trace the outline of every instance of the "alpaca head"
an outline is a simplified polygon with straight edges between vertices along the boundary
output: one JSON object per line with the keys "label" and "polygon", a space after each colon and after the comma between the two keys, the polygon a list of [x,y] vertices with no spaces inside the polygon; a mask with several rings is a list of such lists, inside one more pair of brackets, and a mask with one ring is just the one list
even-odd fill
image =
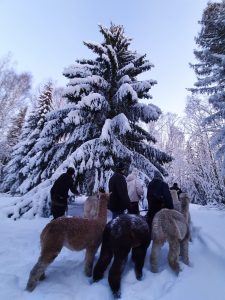
{"label": "alpaca head", "polygon": [[110,197],[110,194],[112,193],[107,193],[99,191],[99,197],[100,201],[106,202],[107,206],[108,205]]}

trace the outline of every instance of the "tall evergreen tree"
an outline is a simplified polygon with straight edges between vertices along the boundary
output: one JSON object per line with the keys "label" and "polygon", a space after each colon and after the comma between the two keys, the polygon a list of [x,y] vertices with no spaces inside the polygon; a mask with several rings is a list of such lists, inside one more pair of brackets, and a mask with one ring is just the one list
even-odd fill
{"label": "tall evergreen tree", "polygon": [[4,169],[4,180],[1,187],[4,191],[9,191],[13,193],[23,193],[39,183],[41,182],[40,171],[44,166],[43,160],[44,162],[43,152],[38,151],[35,146],[38,141],[41,132],[43,128],[45,123],[46,115],[51,109],[52,93],[53,88],[51,82],[48,82],[44,87],[39,96],[37,100],[37,104],[33,111],[29,115],[23,127],[21,137],[19,141],[13,149],[12,157],[11,159]]}
{"label": "tall evergreen tree", "polygon": [[204,120],[206,123],[210,123],[216,120],[219,125],[215,130],[213,136],[212,141],[214,145],[218,149],[217,153],[223,162],[223,173],[225,176],[225,87],[225,21],[225,1],[217,3],[208,3],[206,8],[203,13],[202,19],[200,22],[202,28],[196,39],[196,42],[200,49],[193,52],[200,63],[191,64],[197,76],[197,81],[195,84],[195,88],[189,89],[194,93],[209,94],[209,101],[213,106],[216,112]]}
{"label": "tall evergreen tree", "polygon": [[[122,160],[131,163],[148,176],[152,177],[152,172],[156,168],[164,172],[163,164],[171,160],[170,156],[154,148],[155,138],[140,126],[140,121],[145,122],[156,121],[162,112],[156,105],[140,103],[139,99],[152,99],[149,91],[156,82],[155,80],[137,80],[138,75],[151,69],[153,65],[146,59],[146,55],[141,55],[129,49],[131,40],[125,36],[123,27],[112,24],[109,29],[99,26],[103,39],[103,43],[83,42],[87,47],[94,52],[97,58],[77,60],[75,64],[65,69],[64,76],[70,80],[65,90],[65,95],[69,103],[65,108],[53,111],[49,114],[36,147],[44,153],[47,163],[45,171],[40,170],[43,179],[49,178],[59,166],[58,172],[70,165],[75,166],[77,177],[81,190],[91,192],[97,189],[99,185],[106,185],[111,169],[117,161]],[[32,177],[28,172],[23,172]]]}

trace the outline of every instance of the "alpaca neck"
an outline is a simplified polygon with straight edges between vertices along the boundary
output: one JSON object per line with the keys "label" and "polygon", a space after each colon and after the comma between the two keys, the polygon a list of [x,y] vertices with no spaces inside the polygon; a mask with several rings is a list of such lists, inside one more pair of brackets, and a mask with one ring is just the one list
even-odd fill
{"label": "alpaca neck", "polygon": [[105,199],[101,199],[100,197],[99,201],[99,205],[97,217],[98,220],[103,223],[106,224],[107,220],[107,201]]}
{"label": "alpaca neck", "polygon": [[188,197],[184,197],[182,198],[181,199],[181,211],[184,216],[187,222],[189,218],[189,199]]}

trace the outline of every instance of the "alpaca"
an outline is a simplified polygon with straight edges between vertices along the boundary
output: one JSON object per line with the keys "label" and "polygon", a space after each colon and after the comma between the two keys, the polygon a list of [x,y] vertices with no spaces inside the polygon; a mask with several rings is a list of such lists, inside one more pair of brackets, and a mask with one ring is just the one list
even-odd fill
{"label": "alpaca", "polygon": [[189,210],[189,205],[190,201],[187,193],[181,193],[180,196],[181,208],[181,212],[185,217],[186,222],[190,225],[191,221],[191,218]]}
{"label": "alpaca", "polygon": [[115,298],[120,298],[121,292],[120,293],[121,277],[129,252],[132,248],[132,259],[134,263],[135,273],[137,280],[141,280],[142,276],[142,270],[147,249],[150,243],[150,232],[148,224],[144,217],[138,215],[127,214],[121,215],[109,222],[104,229],[101,249],[100,256],[93,270],[93,282],[102,279],[103,275],[113,256],[115,257],[109,271],[108,280],[111,290]]}
{"label": "alpaca", "polygon": [[177,191],[175,190],[170,190],[170,193],[172,197],[174,209],[177,211],[181,212],[181,203],[178,197]]}
{"label": "alpaca", "polygon": [[85,218],[92,219],[96,219],[98,217],[99,203],[99,197],[100,193],[105,193],[105,190],[101,187],[100,186],[99,191],[88,197],[84,203],[83,217]]}
{"label": "alpaca", "polygon": [[185,219],[189,226],[189,238],[190,242],[192,240],[191,235],[191,218],[189,210],[189,203],[190,201],[187,193],[181,193],[179,197],[179,198],[176,190],[170,190],[171,195],[173,200],[174,209],[180,212],[184,215]]}
{"label": "alpaca", "polygon": [[93,195],[88,197],[86,201],[84,203],[84,208],[83,217],[85,218],[92,219],[96,219],[97,217],[99,205],[99,197],[97,193]]}
{"label": "alpaca", "polygon": [[167,240],[169,244],[168,262],[172,269],[178,274],[180,270],[179,261],[179,256],[180,254],[185,264],[189,265],[188,247],[189,239],[189,227],[185,217],[183,214],[173,209],[167,209],[165,208],[156,213],[153,220],[152,227],[152,239],[153,243],[150,258],[151,272],[158,272],[158,256],[160,249]]}
{"label": "alpaca", "polygon": [[97,219],[89,219],[74,217],[69,218],[63,217],[57,218],[46,225],[42,232],[40,237],[41,245],[41,253],[39,258],[30,273],[30,274],[26,289],[31,292],[36,286],[38,281],[45,277],[44,273],[49,264],[53,262],[64,246],[72,250],[78,251],[86,249],[85,262],[85,273],[88,277],[92,275],[93,262],[95,254],[101,242],[103,230],[107,221],[107,207],[109,199],[109,194],[103,193],[99,195],[99,210]]}

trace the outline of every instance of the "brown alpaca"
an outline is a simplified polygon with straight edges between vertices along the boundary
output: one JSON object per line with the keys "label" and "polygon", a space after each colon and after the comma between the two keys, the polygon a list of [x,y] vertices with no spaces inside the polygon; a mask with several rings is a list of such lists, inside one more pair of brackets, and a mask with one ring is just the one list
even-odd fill
{"label": "brown alpaca", "polygon": [[172,269],[178,274],[180,270],[179,261],[179,255],[181,255],[183,262],[188,265],[189,263],[188,247],[189,239],[189,227],[184,215],[176,210],[168,209],[162,209],[155,215],[153,220],[152,227],[152,239],[153,243],[150,258],[150,264],[152,272],[158,272],[158,258],[159,252],[164,243],[168,241],[169,245],[168,262]]}
{"label": "brown alpaca", "polygon": [[70,218],[62,217],[51,221],[43,230],[40,237],[41,247],[41,253],[39,258],[30,273],[30,274],[26,289],[29,291],[33,291],[37,284],[38,280],[44,278],[44,273],[49,264],[53,262],[64,246],[72,250],[78,251],[86,249],[85,261],[85,265],[84,269],[87,276],[91,276],[92,274],[93,262],[95,254],[101,242],[103,230],[107,221],[107,207],[109,198],[109,194],[104,193],[99,195],[99,207],[97,219],[89,219],[74,217]]}

